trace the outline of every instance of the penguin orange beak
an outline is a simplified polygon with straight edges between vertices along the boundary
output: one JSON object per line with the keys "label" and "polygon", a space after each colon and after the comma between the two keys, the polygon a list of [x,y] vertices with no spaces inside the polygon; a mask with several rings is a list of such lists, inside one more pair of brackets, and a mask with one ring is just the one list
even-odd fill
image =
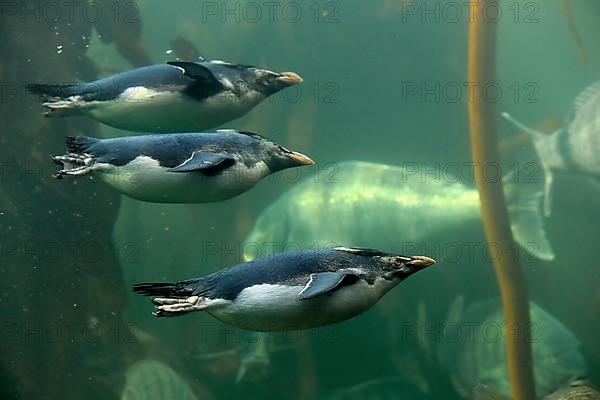
{"label": "penguin orange beak", "polygon": [[295,161],[299,165],[313,165],[316,163],[311,158],[303,154],[298,152],[293,151],[288,154],[288,157]]}
{"label": "penguin orange beak", "polygon": [[280,76],[276,78],[279,81],[287,84],[290,85],[298,84],[303,82],[303,78],[301,77],[297,74],[293,72],[284,72],[280,74]]}
{"label": "penguin orange beak", "polygon": [[408,263],[408,265],[415,266],[423,268],[427,267],[436,263],[436,260],[433,259],[425,256],[411,256],[412,260]]}

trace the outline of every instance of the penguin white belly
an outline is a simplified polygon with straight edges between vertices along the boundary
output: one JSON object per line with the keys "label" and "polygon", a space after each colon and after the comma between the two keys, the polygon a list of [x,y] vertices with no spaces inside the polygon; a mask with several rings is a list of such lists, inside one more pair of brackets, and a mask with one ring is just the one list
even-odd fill
{"label": "penguin white belly", "polygon": [[241,291],[237,298],[226,306],[206,310],[214,317],[224,322],[246,329],[258,331],[273,331],[306,329],[334,323],[351,318],[365,311],[375,304],[385,293],[397,283],[378,279],[373,286],[364,281],[360,281],[352,285],[339,288],[329,293],[325,293],[311,299],[299,300],[298,296],[305,286],[288,286],[273,284],[264,284],[252,286]]}
{"label": "penguin white belly", "polygon": [[160,166],[158,161],[146,156],[140,156],[122,167],[107,166],[107,164],[98,164],[97,169],[105,182],[119,191],[133,198],[149,202],[168,203],[194,203],[219,201],[231,198],[242,193],[250,188],[261,179],[268,174],[269,170],[264,162],[260,162],[251,168],[247,168],[239,162],[221,173],[213,176],[206,176],[201,171],[185,172],[171,172],[167,168]]}
{"label": "penguin white belly", "polygon": [[240,117],[262,100],[239,99],[234,94],[221,94],[199,101],[177,91],[157,91],[141,87],[132,87],[124,91],[116,100],[96,102],[90,105],[88,113],[97,120],[112,126],[133,131],[166,132],[178,132],[201,131],[218,126],[226,122]]}

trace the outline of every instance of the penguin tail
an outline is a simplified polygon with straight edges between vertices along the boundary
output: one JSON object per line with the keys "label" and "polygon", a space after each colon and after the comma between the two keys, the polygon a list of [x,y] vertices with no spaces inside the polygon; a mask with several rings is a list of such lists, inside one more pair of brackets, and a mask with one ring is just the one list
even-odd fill
{"label": "penguin tail", "polygon": [[155,306],[155,310],[152,314],[158,317],[166,317],[182,315],[194,311],[202,311],[209,307],[208,302],[206,298],[195,294],[195,290],[194,283],[199,280],[191,280],[175,283],[142,283],[133,285],[133,291],[141,295],[155,297],[151,300]]}
{"label": "penguin tail", "polygon": [[49,109],[43,116],[50,117],[60,117],[80,114],[82,109],[90,104],[83,100],[81,94],[81,85],[76,83],[70,84],[27,84],[26,87],[31,93],[39,95],[44,99],[42,105]]}
{"label": "penguin tail", "polygon": [[85,153],[92,145],[100,141],[100,139],[98,139],[86,136],[68,136],[65,141],[66,141],[66,145],[69,152],[79,154]]}
{"label": "penguin tail", "polygon": [[192,290],[187,290],[179,283],[154,283],[145,283],[135,284],[133,287],[133,291],[141,295],[148,296],[171,297],[186,297],[192,295]]}
{"label": "penguin tail", "polygon": [[28,84],[25,86],[27,90],[33,94],[40,95],[47,99],[65,99],[71,96],[79,95],[79,84],[75,83],[70,83],[68,84]]}

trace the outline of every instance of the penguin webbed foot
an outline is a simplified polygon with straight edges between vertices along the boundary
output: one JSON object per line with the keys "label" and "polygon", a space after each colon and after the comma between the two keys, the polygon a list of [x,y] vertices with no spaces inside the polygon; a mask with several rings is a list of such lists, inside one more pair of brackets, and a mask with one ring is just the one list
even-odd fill
{"label": "penguin webbed foot", "polygon": [[65,99],[56,97],[58,98],[50,98],[45,102],[41,105],[47,109],[43,114],[44,117],[52,118],[57,117],[66,117],[74,115],[81,115],[82,111],[80,111],[86,107],[86,102],[73,98]]}
{"label": "penguin webbed foot", "polygon": [[153,315],[160,317],[174,316],[196,311],[202,311],[209,307],[208,306],[203,297],[195,296],[191,296],[185,299],[169,298],[156,298],[152,299],[153,304],[156,306]]}
{"label": "penguin webbed foot", "polygon": [[46,118],[54,118],[58,117],[58,118],[67,116],[70,114],[64,109],[57,109],[46,106],[47,110],[42,113],[42,116]]}
{"label": "penguin webbed foot", "polygon": [[58,165],[64,167],[52,176],[57,179],[62,179],[63,175],[74,176],[84,175],[92,170],[93,162],[92,158],[88,155],[69,154],[61,156],[55,156],[51,159]]}

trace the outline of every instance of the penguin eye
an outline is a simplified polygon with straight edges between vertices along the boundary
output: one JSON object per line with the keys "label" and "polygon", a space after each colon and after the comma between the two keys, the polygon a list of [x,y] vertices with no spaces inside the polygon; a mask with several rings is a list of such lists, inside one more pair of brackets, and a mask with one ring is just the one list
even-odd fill
{"label": "penguin eye", "polygon": [[278,148],[281,152],[286,153],[291,153],[291,151],[280,145],[278,145]]}
{"label": "penguin eye", "polygon": [[398,257],[397,256],[394,260],[394,265],[399,266],[403,265],[404,261],[402,258]]}

